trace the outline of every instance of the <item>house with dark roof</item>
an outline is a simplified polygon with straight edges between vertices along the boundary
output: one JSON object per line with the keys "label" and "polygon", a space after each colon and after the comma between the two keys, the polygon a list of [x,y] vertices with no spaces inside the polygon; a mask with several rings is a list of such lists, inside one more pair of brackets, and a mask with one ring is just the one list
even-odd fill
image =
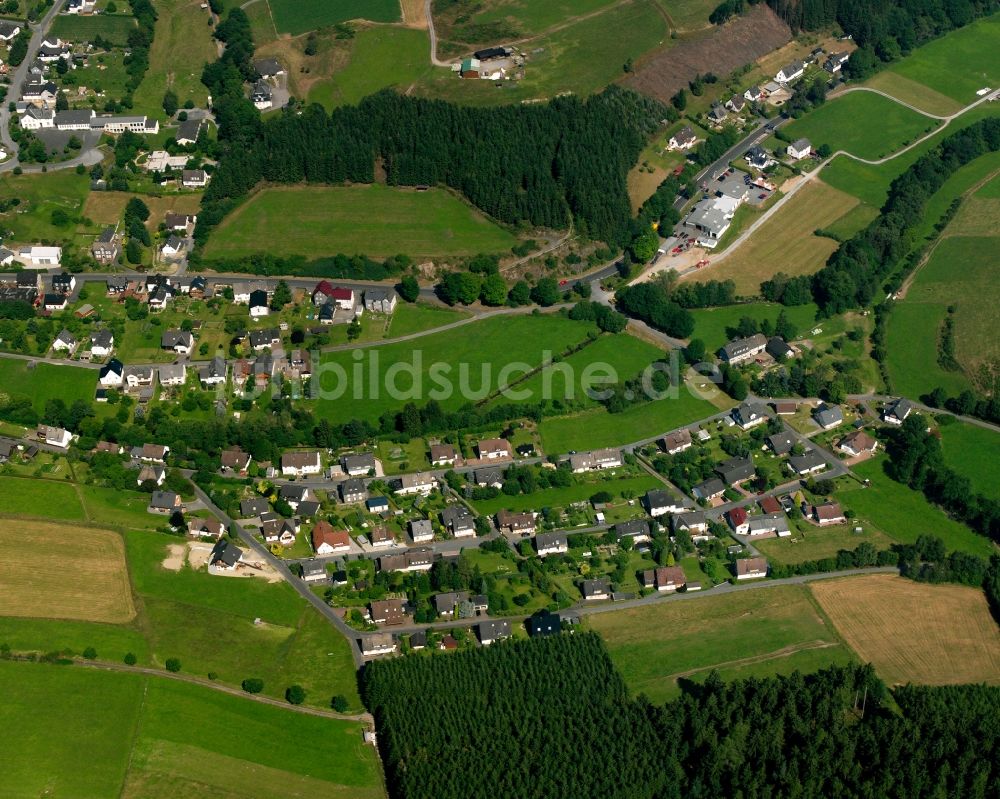
{"label": "house with dark roof", "polygon": [[620,541],[624,538],[629,538],[635,543],[641,543],[650,541],[650,527],[648,522],[642,519],[635,519],[616,523],[614,530],[618,540]]}
{"label": "house with dark roof", "polygon": [[597,601],[610,599],[611,593],[611,589],[610,582],[605,579],[590,579],[582,581],[581,590],[584,600],[589,601]]}
{"label": "house with dark roof", "polygon": [[568,551],[568,538],[565,533],[552,532],[548,533],[539,533],[534,538],[534,543],[537,554],[541,557],[545,557],[552,554],[566,554]]}
{"label": "house with dark roof", "polygon": [[794,356],[794,350],[785,340],[777,336],[772,336],[767,342],[765,350],[775,361],[782,362]]}
{"label": "house with dark roof", "polygon": [[505,619],[491,619],[482,621],[476,627],[477,636],[482,645],[487,646],[496,641],[511,637],[511,628],[510,621]]}
{"label": "house with dark roof", "polygon": [[192,332],[178,329],[170,329],[165,331],[161,335],[161,349],[171,350],[179,354],[189,354],[193,348],[194,340]]}
{"label": "house with dark roof", "polygon": [[559,614],[546,611],[540,611],[526,620],[525,624],[530,637],[544,636],[558,634],[561,630],[561,619]]}
{"label": "house with dark roof", "polygon": [[768,446],[775,455],[782,456],[790,453],[797,442],[797,440],[790,432],[784,431],[768,436],[765,440]]}
{"label": "house with dark roof", "polygon": [[501,533],[528,535],[533,534],[536,528],[535,515],[530,512],[521,512],[517,513],[511,512],[505,509],[502,509],[496,513],[496,520],[497,526]]}
{"label": "house with dark roof", "polygon": [[711,478],[692,487],[691,492],[695,498],[710,501],[723,495],[726,487],[724,483],[718,478]]}
{"label": "house with dark roof", "polygon": [[755,475],[755,468],[751,458],[733,457],[716,466],[715,471],[727,485],[735,485],[751,478]]}
{"label": "house with dark roof", "polygon": [[395,309],[398,300],[398,296],[392,288],[384,287],[371,287],[364,290],[364,308],[370,312],[385,314],[391,314]]}
{"label": "house with dark roof", "polygon": [[824,458],[815,450],[810,450],[801,455],[793,455],[788,458],[788,468],[795,474],[799,476],[804,476],[823,471],[827,468],[827,464]]}
{"label": "house with dark roof", "polygon": [[665,489],[654,489],[648,491],[642,499],[642,503],[651,517],[657,517],[669,513],[674,513],[683,508],[683,501]]}
{"label": "house with dark roof", "polygon": [[209,565],[218,570],[227,571],[235,570],[238,564],[242,561],[243,555],[243,551],[235,545],[224,539],[220,539],[213,548],[209,560]]}
{"label": "house with dark roof", "polygon": [[907,398],[899,398],[888,403],[884,408],[882,414],[882,419],[886,423],[898,426],[903,424],[905,420],[913,410],[913,405]]}
{"label": "house with dark roof", "polygon": [[762,334],[755,334],[748,337],[730,341],[721,348],[718,353],[720,358],[725,362],[731,365],[737,365],[751,360],[764,351],[767,344],[767,337]]}
{"label": "house with dark roof", "polygon": [[830,430],[844,422],[844,416],[840,407],[836,405],[828,405],[824,403],[816,408],[813,412],[813,417],[817,424],[825,430]]}
{"label": "house with dark roof", "polygon": [[503,484],[503,468],[488,467],[486,468],[476,469],[473,474],[473,479],[476,485],[500,488]]}
{"label": "house with dark roof", "polygon": [[343,481],[339,485],[339,490],[341,501],[345,503],[354,503],[363,501],[367,495],[367,491],[363,480],[354,478]]}
{"label": "house with dark roof", "polygon": [[680,513],[672,517],[672,525],[674,532],[685,531],[689,533],[694,539],[708,532],[708,524],[706,515],[704,511],[697,510]]}
{"label": "house with dark roof", "polygon": [[178,129],[174,140],[181,146],[188,146],[196,143],[202,128],[203,123],[203,119],[189,119],[179,123]]}
{"label": "house with dark roof", "polygon": [[169,491],[154,491],[151,495],[147,510],[150,512],[165,515],[183,509],[181,497],[176,493]]}
{"label": "house with dark roof", "polygon": [[109,264],[115,262],[121,254],[122,249],[117,237],[114,227],[108,226],[98,236],[92,244],[90,249],[91,253],[95,260],[102,264]]}
{"label": "house with dark roof", "polygon": [[268,299],[266,290],[259,289],[251,292],[248,305],[249,307],[249,315],[253,318],[257,318],[269,315]]}
{"label": "house with dark roof", "polygon": [[467,508],[460,504],[454,504],[442,509],[440,513],[440,519],[447,532],[456,538],[461,537],[470,537],[475,536],[475,519]]}
{"label": "house with dark roof", "polygon": [[754,403],[748,403],[744,402],[732,410],[732,418],[742,429],[748,430],[760,424],[767,422],[769,417],[765,406]]}
{"label": "house with dark roof", "polygon": [[341,465],[345,473],[351,476],[368,475],[373,472],[377,472],[377,460],[372,452],[346,454],[341,457]]}

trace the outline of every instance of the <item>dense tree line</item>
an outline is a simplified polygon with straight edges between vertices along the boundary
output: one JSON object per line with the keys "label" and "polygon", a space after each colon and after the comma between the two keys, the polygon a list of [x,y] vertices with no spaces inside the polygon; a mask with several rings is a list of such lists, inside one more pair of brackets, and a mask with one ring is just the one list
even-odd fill
{"label": "dense tree line", "polygon": [[817,303],[826,315],[835,315],[850,309],[869,305],[882,291],[882,282],[892,274],[911,249],[911,231],[923,222],[928,201],[956,170],[988,152],[1000,151],[1000,118],[986,118],[954,134],[923,156],[892,182],[887,199],[878,218],[865,229],[841,245],[814,278],[813,291]]}
{"label": "dense tree line", "polygon": [[[410,259],[406,255],[393,256],[381,262],[362,255],[350,256],[343,254],[312,259],[296,255],[283,256],[262,252],[253,254],[246,258],[220,259],[213,258],[210,265],[216,271],[245,273],[268,276],[293,275],[346,279],[380,281],[392,278],[411,265]],[[199,252],[191,254],[190,263],[196,270],[210,266],[202,261]]]}
{"label": "dense tree line", "polygon": [[[767,0],[769,6],[796,31],[805,30],[814,31],[837,24],[853,38],[859,49],[854,53],[844,69],[849,77],[861,79],[880,68],[882,64],[892,62],[928,41],[996,10],[1000,4],[995,0],[922,0],[918,3],[907,0],[886,0],[876,3],[865,0]],[[735,5],[737,12],[742,10],[739,0],[730,0],[722,6]]]}
{"label": "dense tree line", "polygon": [[508,641],[443,657],[407,657],[369,663],[362,674],[365,703],[374,714],[391,797],[410,799],[469,799],[503,797],[606,797],[610,799],[640,799],[661,794],[675,777],[659,760],[659,746],[642,705],[629,699],[626,687],[595,633],[584,633],[523,641]]}
{"label": "dense tree line", "polygon": [[688,311],[675,301],[664,287],[656,283],[647,282],[623,287],[616,294],[616,306],[625,314],[643,321],[672,337],[687,338],[694,330],[694,318]]}
{"label": "dense tree line", "polygon": [[977,799],[995,795],[1000,779],[1000,689],[991,686],[899,687],[890,692],[869,666],[837,667],[811,674],[724,682],[713,672],[701,685],[684,679],[681,698],[656,708],[642,697],[631,699],[596,634],[577,634],[502,643],[447,655],[426,654],[374,662],[366,666],[362,679],[364,698],[375,716],[390,795],[396,799],[505,796],[566,798],[585,796],[714,799],[719,796],[778,799],[816,799],[834,796],[884,799],[950,796]]}
{"label": "dense tree line", "polygon": [[1000,502],[974,491],[970,480],[945,465],[939,438],[927,432],[926,420],[919,414],[910,414],[901,427],[892,433],[886,447],[889,458],[887,470],[890,477],[924,493],[929,500],[936,503],[980,533],[1000,543]]}
{"label": "dense tree line", "polygon": [[946,391],[939,386],[927,394],[922,396],[921,400],[928,406],[947,410],[958,415],[976,417],[995,424],[1000,423],[1000,393],[994,388],[993,396],[989,397],[979,396],[971,390],[965,390],[955,396],[948,396]]}
{"label": "dense tree line", "polygon": [[149,52],[153,41],[157,14],[150,0],[130,0],[130,5],[137,24],[128,34],[128,52],[123,61],[128,77],[125,87],[127,102],[123,103],[131,108],[131,95],[139,86],[149,66]]}

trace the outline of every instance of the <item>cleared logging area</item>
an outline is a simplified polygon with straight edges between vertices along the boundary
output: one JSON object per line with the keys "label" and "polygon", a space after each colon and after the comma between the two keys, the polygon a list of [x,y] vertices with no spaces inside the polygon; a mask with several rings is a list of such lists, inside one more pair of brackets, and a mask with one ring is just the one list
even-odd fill
{"label": "cleared logging area", "polygon": [[734,18],[704,38],[684,43],[649,59],[625,83],[632,88],[666,102],[695,75],[709,72],[723,76],[781,46],[792,38],[790,28],[766,6],[760,3],[748,13]]}
{"label": "cleared logging area", "polygon": [[757,229],[746,243],[720,262],[696,273],[692,279],[696,281],[733,279],[739,294],[750,295],[759,293],[760,283],[780,271],[793,276],[813,273],[819,270],[838,245],[833,239],[815,236],[816,229],[830,226],[860,203],[856,198],[817,180],[813,180],[794,195],[782,209]]}
{"label": "cleared logging area", "polygon": [[0,520],[0,547],[5,553],[0,562],[0,611],[5,615],[73,619],[110,623],[126,623],[135,616],[125,559],[122,538],[113,532],[86,527],[30,521]]}
{"label": "cleared logging area", "polygon": [[983,592],[972,587],[918,583],[893,575],[870,575],[812,583],[811,590],[841,635],[863,660],[872,662],[882,677],[891,683],[958,684],[980,682],[1000,684],[1000,630],[990,614]]}

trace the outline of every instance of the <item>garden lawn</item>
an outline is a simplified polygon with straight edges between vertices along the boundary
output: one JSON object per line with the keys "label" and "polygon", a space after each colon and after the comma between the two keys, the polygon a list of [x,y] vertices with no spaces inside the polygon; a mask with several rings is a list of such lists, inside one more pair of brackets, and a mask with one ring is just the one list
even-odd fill
{"label": "garden lawn", "polygon": [[868,522],[899,543],[914,543],[919,535],[926,534],[941,537],[949,550],[960,550],[988,558],[996,549],[986,537],[979,535],[963,524],[950,518],[939,508],[928,502],[921,493],[891,479],[884,472],[885,456],[880,456],[851,467],[856,475],[871,480],[872,487],[864,488],[852,480],[838,484],[837,495],[845,510],[853,510],[863,527]]}
{"label": "garden lawn", "polygon": [[996,57],[1000,44],[1000,14],[974,22],[920,47],[907,56],[887,67],[886,71],[927,87],[933,92],[941,94],[964,106],[977,100],[976,91],[986,87],[996,87],[1000,82],[1000,60]]}
{"label": "garden lawn", "polygon": [[726,328],[737,326],[741,318],[747,317],[759,322],[767,319],[774,322],[782,311],[790,322],[798,328],[799,336],[806,337],[816,318],[816,306],[812,304],[800,306],[785,307],[775,303],[756,302],[705,309],[696,309],[691,311],[696,324],[691,337],[700,339],[704,342],[709,353],[713,353],[723,346],[730,338],[726,333]]}
{"label": "garden lawn", "polygon": [[84,521],[85,515],[73,485],[69,482],[20,477],[0,476],[0,513],[15,515],[36,516],[58,520],[75,521]]}
{"label": "garden lawn", "polygon": [[349,796],[367,799],[384,796],[375,750],[363,744],[361,723],[304,715],[198,686],[149,676],[6,662],[0,664],[0,683],[7,700],[0,709],[0,742],[9,760],[0,776],[0,794],[15,799],[44,795],[82,797],[122,796],[161,799],[176,796],[224,796],[234,799],[279,799],[292,795],[337,799]]}
{"label": "garden lawn", "polygon": [[663,602],[639,608],[584,616],[584,625],[602,635],[612,658],[633,694],[645,694],[654,704],[672,699],[679,694],[678,678],[702,678],[713,668],[726,668],[732,677],[786,674],[801,666],[804,657],[811,667],[846,662],[853,658],[810,597],[806,586],[781,586],[760,590]]}
{"label": "garden lawn", "polygon": [[939,123],[885,97],[869,92],[854,92],[829,101],[789,124],[784,130],[793,140],[802,137],[808,138],[816,148],[827,143],[834,151],[843,150],[861,158],[876,159],[886,156],[936,127]]}
{"label": "garden lawn", "polygon": [[[454,195],[442,189],[419,191],[372,184],[347,187],[293,187],[271,188],[258,192],[216,228],[206,249],[206,257],[238,258],[266,251],[275,240],[282,241],[282,254],[314,258],[342,253],[384,257],[402,253],[415,257],[423,257],[506,252],[517,243],[516,237],[491,221]],[[291,214],[297,219],[294,227],[286,224]]]}
{"label": "garden lawn", "polygon": [[771,561],[781,564],[796,564],[811,560],[835,557],[840,550],[852,550],[862,543],[869,543],[880,550],[889,548],[893,541],[876,529],[864,527],[861,533],[854,533],[854,524],[842,525],[825,528],[819,528],[800,521],[796,525],[791,538],[771,538],[753,542],[755,546]]}
{"label": "garden lawn", "polygon": [[544,507],[563,508],[575,502],[587,501],[593,495],[601,491],[606,491],[618,496],[628,493],[633,496],[638,496],[649,490],[663,486],[661,482],[651,475],[624,475],[598,481],[584,481],[565,487],[548,488],[529,494],[510,496],[503,494],[490,500],[472,501],[480,515],[491,515],[504,508],[513,512],[529,510],[539,510]]}
{"label": "garden lawn", "polygon": [[130,15],[122,14],[111,15],[107,13],[93,16],[57,15],[49,31],[51,35],[67,41],[76,42],[89,42],[99,36],[119,46],[123,46],[127,44],[129,34],[136,26],[135,18]]}
{"label": "garden lawn", "polygon": [[296,35],[349,20],[362,19],[378,22],[399,22],[401,15],[399,0],[268,0],[277,30],[281,33],[289,33]]}
{"label": "garden lawn", "polygon": [[456,309],[434,306],[421,303],[412,303],[399,302],[393,314],[384,335],[389,338],[394,338],[440,327],[470,317],[467,312]]}
{"label": "garden lawn", "polygon": [[[530,368],[541,365],[544,351],[560,353],[580,343],[594,327],[589,323],[572,321],[556,314],[527,315],[494,317],[420,338],[417,342],[408,341],[360,350],[332,352],[325,355],[319,379],[320,390],[333,394],[339,385],[343,390],[342,397],[318,399],[315,409],[320,416],[341,420],[360,418],[376,421],[384,411],[398,411],[407,400],[420,405],[436,398],[444,409],[454,410],[467,403],[483,400],[498,388],[501,369],[511,363],[525,363]],[[395,397],[389,395],[387,375],[398,388]],[[337,366],[347,378],[346,388],[337,375],[331,373]],[[434,375],[439,371],[447,384],[446,390],[440,390],[441,383]],[[375,377],[377,392],[372,392],[370,382]],[[353,382],[359,370],[361,383]],[[357,361],[356,353],[363,354],[363,361]]]}
{"label": "garden lawn", "polygon": [[654,437],[702,418],[718,413],[719,409],[706,400],[693,395],[686,384],[681,386],[677,397],[663,399],[637,405],[617,414],[609,413],[602,407],[566,416],[545,418],[538,426],[545,454],[564,454],[574,450],[580,451],[625,444]]}
{"label": "garden lawn", "polygon": [[89,176],[77,175],[74,170],[60,170],[52,172],[16,175],[6,174],[0,186],[0,201],[16,198],[20,202],[5,213],[0,213],[0,224],[10,232],[6,242],[8,246],[13,242],[29,244],[44,240],[59,241],[73,236],[72,227],[56,227],[51,220],[52,212],[57,209],[65,211],[70,217],[78,216],[89,189]]}
{"label": "garden lawn", "polygon": [[[388,87],[398,87],[405,90],[432,70],[429,61],[429,39],[426,31],[392,26],[373,26],[358,30],[350,43],[349,63],[329,76],[312,84],[308,96],[309,102],[319,103],[329,110],[340,105],[356,104],[365,97]],[[447,76],[453,81],[458,82],[450,71]]]}
{"label": "garden lawn", "polygon": [[1000,433],[965,423],[957,422],[939,426],[945,464],[971,481],[974,490],[996,500],[1000,500]]}

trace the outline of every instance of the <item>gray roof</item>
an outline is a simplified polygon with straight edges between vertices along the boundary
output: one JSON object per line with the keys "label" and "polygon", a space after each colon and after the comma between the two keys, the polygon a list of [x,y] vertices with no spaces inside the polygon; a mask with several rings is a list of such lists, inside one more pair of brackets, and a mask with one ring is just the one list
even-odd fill
{"label": "gray roof", "polygon": [[196,140],[200,132],[203,122],[201,119],[189,119],[179,124],[177,133],[175,138],[179,141],[185,139]]}
{"label": "gray roof", "polygon": [[814,416],[816,420],[820,425],[825,427],[844,422],[843,412],[839,406],[824,406],[815,409]]}
{"label": "gray roof", "polygon": [[177,507],[176,502],[178,496],[176,493],[168,491],[154,491],[151,496],[150,503],[150,507],[157,509],[173,509]]}
{"label": "gray roof", "polygon": [[627,536],[635,537],[636,536],[648,536],[650,532],[649,524],[644,519],[637,519],[621,522],[615,525],[615,532],[619,538]]}
{"label": "gray roof", "polygon": [[675,530],[680,529],[684,527],[699,526],[706,523],[706,516],[704,511],[691,511],[679,514],[673,517],[673,525]]}
{"label": "gray roof", "polygon": [[805,138],[800,138],[792,143],[792,148],[798,151],[806,149],[811,149],[811,143],[809,139]]}
{"label": "gray roof", "polygon": [[93,113],[93,110],[67,110],[57,112],[54,118],[55,124],[58,128],[60,125],[89,123]]}
{"label": "gray roof", "polygon": [[229,567],[235,566],[242,558],[243,552],[237,547],[224,539],[220,539],[213,549],[211,555],[211,562],[214,563],[220,561]]}
{"label": "gray roof", "polygon": [[464,505],[456,504],[444,508],[440,513],[442,524],[456,530],[471,529],[474,527],[474,520],[468,509]]}
{"label": "gray roof", "polygon": [[161,336],[161,348],[167,348],[172,349],[179,345],[190,347],[193,345],[193,337],[190,332],[177,329],[170,329],[163,332]]}
{"label": "gray roof", "polygon": [[264,58],[253,61],[253,65],[257,72],[264,76],[273,76],[284,70],[275,58]]}
{"label": "gray roof", "polygon": [[772,435],[767,438],[767,443],[775,454],[780,455],[784,455],[791,451],[797,441],[794,436],[787,432],[783,431]]}
{"label": "gray roof", "polygon": [[728,359],[741,356],[759,347],[766,347],[766,337],[761,334],[755,334],[749,337],[730,341],[721,348],[720,352]]}
{"label": "gray roof", "polygon": [[790,456],[788,460],[790,467],[797,473],[803,473],[812,471],[826,465],[825,459],[815,450],[811,450],[799,456]]}
{"label": "gray roof", "polygon": [[182,364],[165,364],[158,367],[158,375],[161,383],[178,379],[183,379],[185,375],[185,366]]}
{"label": "gray roof", "polygon": [[719,478],[711,478],[692,487],[692,492],[697,494],[703,497],[707,497],[717,495],[725,490],[725,485]]}
{"label": "gray roof", "polygon": [[677,500],[670,492],[665,489],[655,489],[647,492],[645,498],[648,508],[652,510],[657,508],[670,507],[676,504]]}
{"label": "gray roof", "polygon": [[343,456],[342,461],[343,466],[346,471],[353,471],[374,469],[376,465],[375,458],[373,453],[357,453]]}
{"label": "gray roof", "polygon": [[568,539],[565,533],[552,532],[550,533],[540,533],[535,536],[535,542],[537,550],[555,547],[568,547]]}
{"label": "gray roof", "polygon": [[713,200],[702,200],[695,207],[688,219],[688,224],[697,226],[704,229],[717,237],[727,228],[730,222],[725,211],[717,206]]}
{"label": "gray roof", "polygon": [[747,479],[753,476],[755,472],[755,468],[752,459],[748,458],[733,457],[718,465],[715,470],[726,483],[731,484]]}
{"label": "gray roof", "polygon": [[341,496],[347,496],[360,494],[363,495],[367,493],[364,481],[359,478],[352,478],[342,482],[340,485]]}

